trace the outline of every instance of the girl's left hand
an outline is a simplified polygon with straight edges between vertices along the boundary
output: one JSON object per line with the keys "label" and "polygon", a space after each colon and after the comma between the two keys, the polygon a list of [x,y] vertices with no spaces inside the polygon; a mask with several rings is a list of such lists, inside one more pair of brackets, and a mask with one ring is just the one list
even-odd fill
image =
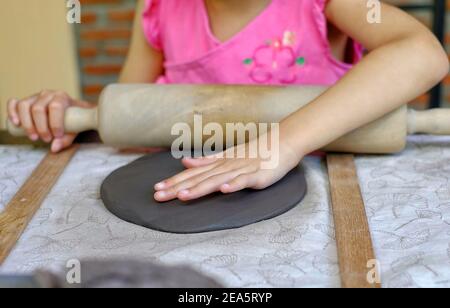
{"label": "girl's left hand", "polygon": [[229,149],[224,153],[212,156],[200,158],[187,158],[183,159],[183,163],[187,170],[175,176],[155,185],[155,200],[162,202],[170,201],[177,198],[182,201],[188,201],[200,198],[209,194],[220,192],[227,194],[232,193],[249,188],[249,189],[262,190],[272,185],[280,180],[290,171],[297,166],[301,159],[292,149],[287,146],[280,144],[280,150],[273,154],[278,156],[277,163],[273,168],[267,169],[262,167],[265,160],[261,158],[220,158],[225,157],[225,153],[236,153],[240,147],[249,148],[249,144],[245,144]]}

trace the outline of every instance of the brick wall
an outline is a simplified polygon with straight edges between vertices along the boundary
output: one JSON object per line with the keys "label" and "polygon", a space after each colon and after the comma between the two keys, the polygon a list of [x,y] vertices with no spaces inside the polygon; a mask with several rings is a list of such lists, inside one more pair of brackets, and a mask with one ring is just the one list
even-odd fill
{"label": "brick wall", "polygon": [[82,89],[85,99],[96,102],[99,94],[104,86],[110,83],[116,82],[127,53],[136,4],[136,0],[81,0],[82,8],[82,21],[81,25],[77,26],[76,32],[78,37],[78,43],[80,62]]}
{"label": "brick wall", "polygon": [[[82,6],[82,24],[77,27],[78,44],[80,60],[80,67],[82,79],[83,94],[86,99],[94,102],[97,101],[99,93],[105,85],[116,81],[127,52],[130,38],[136,0],[81,0]],[[421,12],[420,11],[413,14],[426,25],[431,25],[432,21],[431,14],[425,11]],[[426,106],[429,96],[425,94],[412,103],[419,108]],[[444,100],[448,105],[450,102],[450,75],[445,81],[446,88],[444,94]],[[416,3],[425,3],[429,0],[392,0],[388,1],[398,4]],[[447,35],[446,39],[447,47],[450,47],[450,20],[447,24]],[[450,13],[450,1],[447,1],[449,15]]]}

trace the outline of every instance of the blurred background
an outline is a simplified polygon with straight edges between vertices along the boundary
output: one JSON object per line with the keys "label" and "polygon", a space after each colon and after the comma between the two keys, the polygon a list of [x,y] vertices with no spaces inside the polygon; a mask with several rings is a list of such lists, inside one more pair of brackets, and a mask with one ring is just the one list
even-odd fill
{"label": "blurred background", "polygon": [[[35,93],[42,89],[63,89],[75,97],[82,97],[89,101],[95,102],[104,86],[116,81],[127,53],[135,11],[136,0],[81,0],[82,13],[81,24],[75,25],[68,24],[65,17],[67,13],[66,0],[2,0],[0,14],[0,124],[1,129],[5,120],[5,108],[6,100],[12,97],[22,97]],[[402,7],[415,16],[441,37],[448,49],[450,38],[447,33],[450,23],[445,26],[445,18],[450,15],[450,2],[443,0],[391,0],[385,1]],[[450,107],[450,76],[443,81],[441,88],[437,88],[431,93],[425,93],[410,104],[416,108],[423,109],[438,105]]]}

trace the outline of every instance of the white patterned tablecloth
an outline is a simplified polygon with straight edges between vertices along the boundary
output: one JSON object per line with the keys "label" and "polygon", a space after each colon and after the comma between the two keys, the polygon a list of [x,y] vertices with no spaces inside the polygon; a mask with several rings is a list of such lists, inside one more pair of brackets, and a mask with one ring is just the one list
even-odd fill
{"label": "white patterned tablecloth", "polygon": [[[0,269],[0,273],[27,273],[39,268],[53,268],[64,265],[69,259],[121,259],[128,258],[158,262],[165,264],[187,264],[231,287],[340,287],[333,221],[330,208],[327,174],[323,161],[317,157],[308,157],[304,162],[309,188],[307,197],[297,208],[275,219],[235,230],[193,235],[176,235],[157,232],[123,222],[107,212],[99,198],[99,188],[103,179],[114,170],[136,159],[137,155],[126,155],[104,146],[88,145],[81,148],[34,218],[12,253]],[[411,138],[407,150],[401,154],[390,156],[361,156],[357,158],[357,165],[377,256],[380,262],[384,287],[450,287],[450,138],[420,136]],[[44,155],[44,151],[26,147],[0,146],[0,209],[4,207]]]}

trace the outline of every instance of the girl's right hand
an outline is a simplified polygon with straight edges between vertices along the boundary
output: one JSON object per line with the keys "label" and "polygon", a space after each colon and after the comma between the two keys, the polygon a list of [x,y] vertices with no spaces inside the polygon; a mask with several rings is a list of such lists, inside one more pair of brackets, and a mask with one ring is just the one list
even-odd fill
{"label": "girl's right hand", "polygon": [[65,133],[64,128],[64,122],[65,112],[69,107],[74,106],[84,108],[93,108],[93,105],[86,102],[75,100],[65,93],[60,91],[48,91],[46,90],[32,96],[21,100],[15,99],[8,100],[8,115],[10,120],[14,125],[23,127],[31,141],[36,141],[41,140],[47,143],[51,143],[51,151],[57,153],[70,146],[76,138],[76,134]]}

